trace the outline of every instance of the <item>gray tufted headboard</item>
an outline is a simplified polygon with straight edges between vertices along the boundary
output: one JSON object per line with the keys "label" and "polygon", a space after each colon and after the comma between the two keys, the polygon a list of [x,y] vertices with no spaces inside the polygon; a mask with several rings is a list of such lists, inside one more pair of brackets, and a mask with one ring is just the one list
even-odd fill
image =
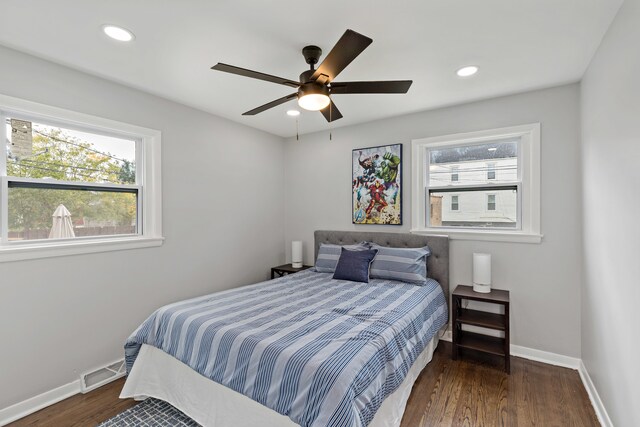
{"label": "gray tufted headboard", "polygon": [[333,231],[319,230],[314,232],[315,247],[314,260],[317,255],[320,243],[340,244],[352,244],[364,241],[372,242],[382,246],[393,247],[422,247],[428,245],[431,251],[431,255],[427,259],[427,265],[428,277],[435,279],[439,282],[449,303],[449,239],[445,236],[428,236],[403,233],[364,232],[350,231]]}

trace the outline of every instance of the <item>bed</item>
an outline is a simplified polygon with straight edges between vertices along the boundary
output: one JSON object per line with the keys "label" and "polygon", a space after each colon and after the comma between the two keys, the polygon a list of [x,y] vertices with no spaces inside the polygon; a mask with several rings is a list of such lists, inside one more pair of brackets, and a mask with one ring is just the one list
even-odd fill
{"label": "bed", "polygon": [[315,231],[315,254],[322,243],[346,245],[367,241],[389,247],[430,247],[431,255],[426,259],[429,279],[425,287],[375,278],[369,284],[332,280],[331,274],[308,270],[281,278],[175,303],[158,309],[126,340],[125,353],[129,374],[120,397],[139,399],[154,397],[168,402],[204,426],[228,427],[249,426],[283,427],[308,426],[399,426],[413,384],[432,356],[438,342],[439,332],[448,323],[448,241],[446,237],[402,234],[334,231]]}

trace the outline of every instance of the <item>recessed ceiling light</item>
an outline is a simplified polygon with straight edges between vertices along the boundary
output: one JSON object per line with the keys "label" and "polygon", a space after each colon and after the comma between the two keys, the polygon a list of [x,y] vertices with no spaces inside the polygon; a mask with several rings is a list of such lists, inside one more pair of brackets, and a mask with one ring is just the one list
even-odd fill
{"label": "recessed ceiling light", "polygon": [[104,33],[109,37],[113,39],[118,41],[127,42],[132,41],[135,37],[133,33],[126,29],[118,26],[112,25],[104,25],[102,28]]}
{"label": "recessed ceiling light", "polygon": [[495,151],[498,149],[495,147],[490,147],[492,148],[488,148],[488,151]]}
{"label": "recessed ceiling light", "polygon": [[465,67],[458,69],[456,73],[460,77],[468,77],[473,75],[477,73],[479,69],[477,66],[465,66]]}
{"label": "recessed ceiling light", "polygon": [[300,114],[300,111],[296,110],[288,110],[286,114],[293,117],[301,115]]}

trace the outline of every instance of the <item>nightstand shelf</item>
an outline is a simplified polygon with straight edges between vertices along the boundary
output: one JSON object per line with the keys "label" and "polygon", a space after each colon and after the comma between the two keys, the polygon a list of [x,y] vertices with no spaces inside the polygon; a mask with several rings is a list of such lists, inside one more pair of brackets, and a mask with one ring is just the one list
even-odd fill
{"label": "nightstand shelf", "polygon": [[505,331],[505,316],[500,314],[491,313],[478,310],[468,309],[461,309],[458,315],[457,319],[459,323]]}
{"label": "nightstand shelf", "polygon": [[505,356],[504,343],[504,338],[495,337],[467,331],[461,331],[458,338],[457,347],[464,348],[500,356]]}
{"label": "nightstand shelf", "polygon": [[[505,372],[510,373],[509,308],[510,300],[509,291],[499,290],[493,290],[489,293],[480,293],[474,292],[471,286],[458,285],[452,294],[453,304],[453,328],[452,359],[457,359],[461,349],[466,349],[493,355],[504,358]],[[473,309],[463,308],[462,300],[470,300],[499,305],[503,306],[503,314],[489,312]],[[463,329],[464,325],[497,331],[504,335],[504,338]]]}

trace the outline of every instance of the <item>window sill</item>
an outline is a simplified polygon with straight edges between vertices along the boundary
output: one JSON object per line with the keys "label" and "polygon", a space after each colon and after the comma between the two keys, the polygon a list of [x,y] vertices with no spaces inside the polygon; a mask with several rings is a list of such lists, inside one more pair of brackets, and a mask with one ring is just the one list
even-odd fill
{"label": "window sill", "polygon": [[452,240],[483,241],[522,243],[540,244],[544,235],[535,233],[512,232],[498,231],[492,230],[488,231],[476,230],[458,230],[435,228],[428,229],[413,229],[409,231],[414,234],[433,235],[443,235],[447,236]]}
{"label": "window sill", "polygon": [[40,242],[32,244],[28,244],[5,246],[0,248],[0,263],[6,262],[55,257],[124,250],[153,247],[162,246],[164,239],[163,237],[127,237],[125,238],[103,239],[49,243],[45,242]]}

